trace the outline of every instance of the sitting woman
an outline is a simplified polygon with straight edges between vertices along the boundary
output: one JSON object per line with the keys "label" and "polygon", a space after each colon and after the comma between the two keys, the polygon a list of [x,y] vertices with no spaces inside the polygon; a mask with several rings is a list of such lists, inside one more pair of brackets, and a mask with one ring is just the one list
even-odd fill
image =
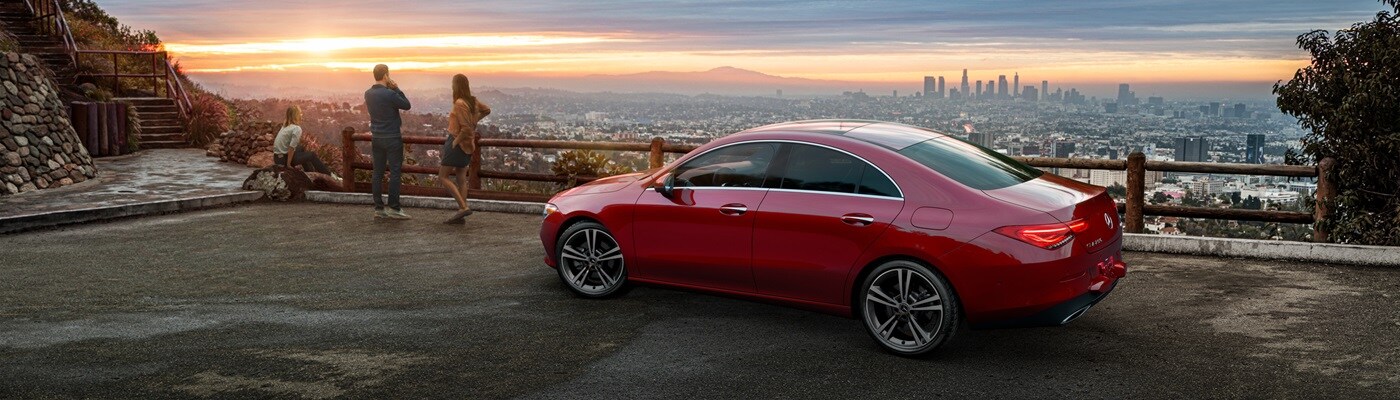
{"label": "sitting woman", "polygon": [[448,224],[465,223],[464,219],[473,213],[466,200],[468,187],[466,169],[475,151],[473,147],[477,124],[483,118],[490,114],[491,110],[489,106],[472,95],[467,76],[457,73],[452,79],[452,89],[453,107],[449,117],[449,136],[444,144],[438,177],[440,182],[457,201],[460,208],[458,213],[444,222]]}
{"label": "sitting woman", "polygon": [[273,141],[274,164],[282,165],[290,168],[300,166],[307,172],[316,172],[328,175],[333,175],[315,153],[308,151],[299,144],[302,133],[302,129],[299,125],[301,121],[301,111],[299,107],[293,106],[287,109],[285,122]]}

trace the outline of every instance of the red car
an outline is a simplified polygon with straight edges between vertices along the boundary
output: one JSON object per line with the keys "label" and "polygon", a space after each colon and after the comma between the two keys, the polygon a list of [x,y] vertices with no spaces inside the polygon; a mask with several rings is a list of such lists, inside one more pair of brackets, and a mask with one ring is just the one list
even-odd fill
{"label": "red car", "polygon": [[557,194],[547,206],[540,233],[547,262],[575,294],[594,299],[618,294],[629,283],[651,284],[768,301],[858,318],[873,338],[887,350],[904,355],[924,354],[947,342],[965,323],[972,328],[1062,325],[1078,317],[1109,293],[1127,270],[1121,258],[1121,228],[1115,204],[1103,188],[1048,174],[998,153],[926,128],[872,121],[822,120],[762,126],[716,140],[659,169],[605,178]]}

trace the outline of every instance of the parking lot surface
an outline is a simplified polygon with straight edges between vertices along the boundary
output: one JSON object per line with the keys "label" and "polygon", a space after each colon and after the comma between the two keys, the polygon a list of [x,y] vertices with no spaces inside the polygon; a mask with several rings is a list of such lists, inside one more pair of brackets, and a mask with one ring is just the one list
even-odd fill
{"label": "parking lot surface", "polygon": [[1394,398],[1400,385],[1400,270],[1128,252],[1129,274],[1113,294],[1080,319],[1065,327],[964,332],[951,346],[920,360],[882,353],[854,320],[766,304],[644,286],[614,300],[583,300],[571,296],[541,260],[537,216],[477,212],[464,227],[438,224],[449,211],[410,209],[413,221],[373,220],[369,207],[314,204],[258,204],[0,236],[0,398],[333,397],[406,398],[961,398],[1170,398],[1193,397],[1297,398]]}

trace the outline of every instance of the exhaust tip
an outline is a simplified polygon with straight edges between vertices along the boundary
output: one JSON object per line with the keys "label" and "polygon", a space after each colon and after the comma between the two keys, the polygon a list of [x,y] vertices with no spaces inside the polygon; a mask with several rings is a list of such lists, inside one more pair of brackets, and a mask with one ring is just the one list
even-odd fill
{"label": "exhaust tip", "polygon": [[1067,324],[1072,321],[1078,318],[1087,312],[1093,305],[1091,304],[1077,310],[1069,315],[1063,320],[1061,321],[1061,325]]}

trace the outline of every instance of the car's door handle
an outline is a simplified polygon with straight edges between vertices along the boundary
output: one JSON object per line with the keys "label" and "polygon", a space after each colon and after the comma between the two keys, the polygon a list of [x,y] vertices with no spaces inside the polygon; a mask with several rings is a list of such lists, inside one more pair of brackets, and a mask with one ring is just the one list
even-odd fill
{"label": "car's door handle", "polygon": [[719,209],[720,213],[733,216],[737,216],[745,214],[748,210],[746,205],[737,203],[731,203],[723,205]]}
{"label": "car's door handle", "polygon": [[856,213],[842,215],[841,220],[846,224],[858,226],[866,226],[870,225],[874,222],[874,218],[868,214]]}

